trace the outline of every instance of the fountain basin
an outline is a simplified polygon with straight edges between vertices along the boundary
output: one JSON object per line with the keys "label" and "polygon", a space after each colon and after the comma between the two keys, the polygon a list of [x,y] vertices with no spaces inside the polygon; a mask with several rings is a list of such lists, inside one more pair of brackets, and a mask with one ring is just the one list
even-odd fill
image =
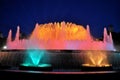
{"label": "fountain basin", "polygon": [[41,64],[37,65],[31,64],[21,64],[19,67],[20,70],[27,70],[40,71],[52,71],[52,65],[48,64]]}
{"label": "fountain basin", "polygon": [[81,69],[83,71],[112,71],[113,69],[111,64],[106,64],[96,65],[86,64],[82,64]]}

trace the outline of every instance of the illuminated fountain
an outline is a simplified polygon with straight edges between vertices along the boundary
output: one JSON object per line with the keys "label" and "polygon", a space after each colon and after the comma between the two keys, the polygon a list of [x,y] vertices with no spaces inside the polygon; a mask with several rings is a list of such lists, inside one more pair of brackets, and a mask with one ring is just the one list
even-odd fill
{"label": "illuminated fountain", "polygon": [[[105,66],[109,66],[108,63],[106,52],[98,51],[96,52],[98,53],[91,51],[87,51],[85,55],[86,55],[85,63],[90,63],[88,64],[82,64],[85,66],[89,66],[93,67],[96,66],[100,67]],[[98,56],[98,54],[99,54],[99,55]]]}
{"label": "illuminated fountain", "polygon": [[[12,30],[9,31],[7,42],[7,49],[15,49],[22,50],[20,49],[26,50],[27,48],[27,52],[32,61],[32,65],[37,66],[38,66],[42,56],[44,52],[37,51],[33,52],[28,51],[31,49],[47,50],[84,50],[85,52],[85,54],[82,54],[86,56],[86,57],[82,66],[97,67],[109,67],[112,65],[110,64],[109,63],[107,57],[106,52],[101,52],[102,50],[107,51],[113,51],[115,50],[113,44],[112,36],[111,33],[108,35],[106,28],[104,28],[103,39],[102,41],[94,39],[91,34],[90,31],[89,25],[86,26],[86,30],[82,25],[78,25],[71,23],[66,23],[64,22],[58,23],[54,22],[56,23],[40,24],[36,24],[36,25],[29,39],[19,39],[20,33],[20,28],[18,25],[17,29],[16,36],[14,40],[12,42]],[[31,64],[24,62],[26,64],[22,64],[24,65],[31,66]],[[27,61],[26,59],[25,61]],[[97,52],[94,52],[95,51]]]}
{"label": "illuminated fountain", "polygon": [[104,29],[104,36],[103,41],[100,41],[94,40],[90,33],[89,25],[88,24],[86,30],[83,26],[74,24],[72,23],[68,23],[62,22],[60,23],[56,23],[40,24],[36,24],[35,28],[32,33],[29,39],[24,39],[20,40],[19,38],[20,34],[20,28],[18,25],[17,29],[16,36],[13,42],[12,39],[12,31],[10,30],[8,35],[7,44],[7,49],[19,49],[17,50],[24,49],[40,49],[49,50],[47,49],[54,50],[114,50],[113,42],[111,32],[109,36],[105,27]]}
{"label": "illuminated fountain", "polygon": [[102,71],[108,70],[112,70],[112,64],[110,64],[108,60],[108,56],[109,52],[105,51],[83,51],[83,53],[81,55],[85,56],[85,58],[81,68],[83,69],[81,70],[87,71],[91,71],[96,70],[94,71],[100,70],[104,70]]}
{"label": "illuminated fountain", "polygon": [[[27,54],[23,63],[24,64],[20,64],[20,69],[25,70],[30,70],[43,71],[47,71],[45,70],[50,71],[52,70],[52,68],[51,64],[42,63],[41,61],[43,57],[44,59],[45,55],[44,56],[45,52],[44,50],[40,50],[36,49],[34,50],[29,50],[28,49]],[[47,58],[47,57],[46,56],[46,58]]]}

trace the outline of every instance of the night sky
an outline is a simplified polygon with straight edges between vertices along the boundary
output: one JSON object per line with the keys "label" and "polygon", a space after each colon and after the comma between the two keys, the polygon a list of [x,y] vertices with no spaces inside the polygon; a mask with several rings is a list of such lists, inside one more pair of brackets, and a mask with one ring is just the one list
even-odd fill
{"label": "night sky", "polygon": [[106,27],[107,27],[112,24],[115,32],[120,32],[120,0],[0,0],[0,31],[4,34],[2,35],[7,36],[9,29],[12,29],[14,34],[16,33],[16,29],[19,24],[20,27],[22,32],[26,34],[30,34],[34,28],[35,24],[38,23],[42,24],[52,22],[59,22],[63,21],[68,22],[72,22],[81,25],[83,25],[85,28],[88,23],[90,26],[91,32],[94,37],[101,37],[103,33],[103,28]]}

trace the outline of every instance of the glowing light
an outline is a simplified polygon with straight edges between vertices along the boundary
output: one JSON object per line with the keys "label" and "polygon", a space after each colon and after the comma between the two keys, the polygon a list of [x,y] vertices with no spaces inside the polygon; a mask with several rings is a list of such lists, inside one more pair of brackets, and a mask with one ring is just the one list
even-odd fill
{"label": "glowing light", "polygon": [[114,50],[113,42],[111,32],[109,36],[107,33],[107,29],[105,27],[104,29],[103,38],[104,36],[103,41],[99,41],[94,39],[93,38],[90,33],[90,29],[88,24],[85,29],[82,25],[78,25],[73,23],[66,22],[68,23],[63,22],[59,23],[54,22],[56,23],[40,24],[36,24],[36,25],[29,39],[24,39],[20,40],[19,35],[20,37],[20,27],[18,26],[17,28],[15,40],[12,41],[12,30],[10,30],[8,35],[7,42],[7,48],[10,49],[45,49],[68,50]]}
{"label": "glowing light", "polygon": [[[60,39],[65,40],[86,40],[87,38],[87,32],[83,27],[82,25],[78,25],[67,23],[66,25],[65,22],[60,22],[62,23],[53,23],[55,24],[50,23],[41,25],[37,25],[37,26],[33,31],[31,36],[30,39],[34,39],[45,40],[60,40],[58,39],[62,40]],[[68,27],[67,24],[70,24]]]}
{"label": "glowing light", "polygon": [[92,66],[90,67],[94,66],[92,67],[96,66],[101,67],[107,66],[111,66],[110,65],[108,62],[107,56],[106,52],[100,51],[95,52],[93,51],[86,51],[85,54],[86,52],[85,57],[86,57],[84,61],[85,65],[84,63],[83,66]]}
{"label": "glowing light", "polygon": [[3,49],[7,49],[7,48],[6,44],[4,47],[3,45]]}
{"label": "glowing light", "polygon": [[28,66],[35,67],[47,67],[52,65],[48,64],[42,64],[36,65],[28,63],[24,64],[21,64],[21,66],[25,66],[28,67],[26,66],[30,67]]}
{"label": "glowing light", "polygon": [[20,66],[22,67],[26,67],[31,68],[29,67],[34,68],[35,68],[39,67],[40,69],[43,68],[43,69],[46,68],[51,67],[51,64],[46,63],[48,64],[44,63],[46,62],[41,62],[41,60],[46,60],[42,58],[48,58],[46,57],[45,57],[44,53],[45,55],[45,51],[44,50],[40,50],[36,49],[37,50],[29,50],[28,49],[27,54],[24,61]]}
{"label": "glowing light", "polygon": [[[27,53],[25,60],[26,66],[28,64],[39,65],[40,62],[42,57],[43,57],[45,51],[39,50],[28,50]],[[31,61],[32,61],[32,62],[31,63]]]}

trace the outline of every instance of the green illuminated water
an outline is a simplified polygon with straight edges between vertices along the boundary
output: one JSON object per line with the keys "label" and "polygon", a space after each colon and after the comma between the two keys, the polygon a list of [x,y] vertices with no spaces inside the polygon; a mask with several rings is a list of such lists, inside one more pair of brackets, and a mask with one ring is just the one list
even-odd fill
{"label": "green illuminated water", "polygon": [[20,65],[24,66],[28,67],[26,66],[31,67],[50,67],[52,65],[48,64],[43,64],[35,65],[31,64],[27,63],[29,64],[25,63],[27,64],[22,64]]}
{"label": "green illuminated water", "polygon": [[25,60],[24,59],[23,64],[30,64],[36,66],[40,64],[43,57],[44,57],[45,51],[43,50],[27,50]]}
{"label": "green illuminated water", "polygon": [[32,51],[28,51],[28,54],[31,59],[33,64],[36,65],[38,65],[42,57],[43,57],[44,51],[36,50]]}

